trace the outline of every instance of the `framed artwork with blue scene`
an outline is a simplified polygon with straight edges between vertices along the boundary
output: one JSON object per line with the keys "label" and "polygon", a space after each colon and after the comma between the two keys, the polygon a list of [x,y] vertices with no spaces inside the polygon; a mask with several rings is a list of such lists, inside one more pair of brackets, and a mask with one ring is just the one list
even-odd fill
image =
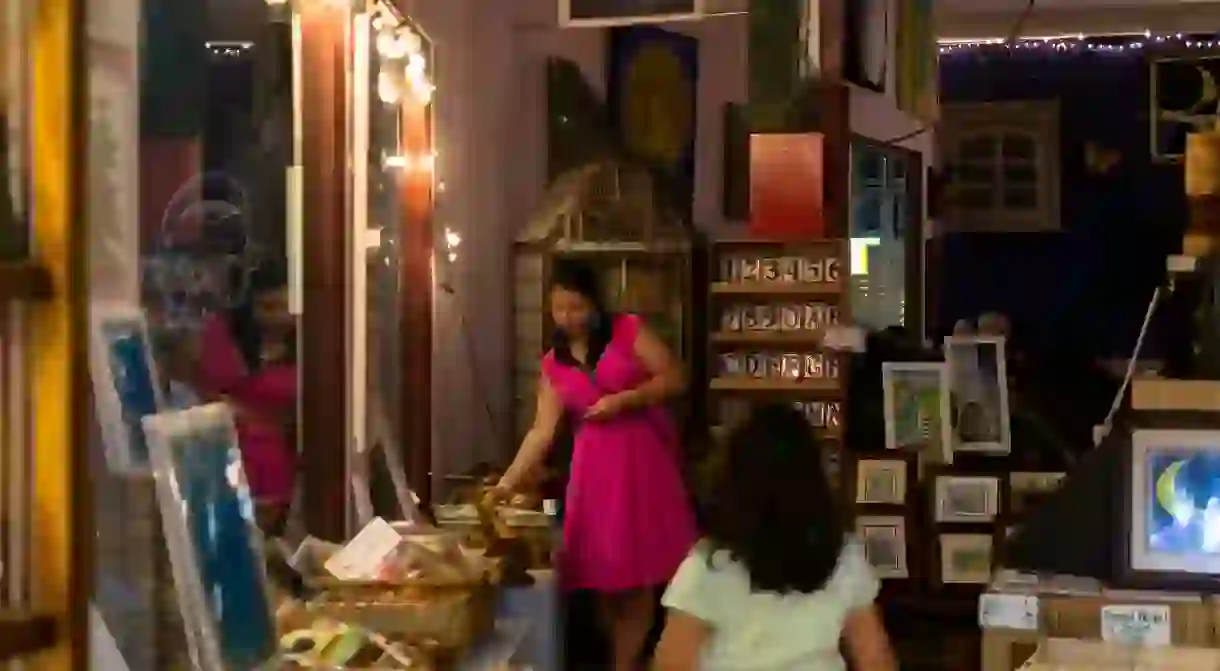
{"label": "framed artwork with blue scene", "polygon": [[164,400],[154,359],[145,313],[136,306],[116,305],[98,305],[92,309],[90,366],[96,414],[103,440],[107,465],[113,471],[127,473],[147,473],[149,469],[149,451],[140,420],[164,409]]}
{"label": "framed artwork with blue scene", "polygon": [[610,32],[607,86],[607,104],[611,124],[627,154],[651,167],[671,205],[688,220],[692,209],[695,178],[696,98],[699,72],[699,40],[687,35],[650,26],[613,27]]}
{"label": "framed artwork with blue scene", "polygon": [[266,570],[261,533],[256,526],[253,501],[245,478],[232,412],[226,404],[216,403],[185,410],[158,414],[144,419],[172,572],[195,667],[207,671],[230,671],[272,668],[279,650]]}
{"label": "framed artwork with blue scene", "polygon": [[1129,451],[1124,457],[1125,477],[1122,482],[1125,523],[1119,535],[1125,542],[1118,553],[1118,573],[1126,585],[1155,587],[1159,586],[1208,585],[1213,592],[1220,577],[1220,432],[1210,418],[1179,425],[1184,427],[1197,425],[1201,428],[1149,428],[1137,426],[1130,430]]}

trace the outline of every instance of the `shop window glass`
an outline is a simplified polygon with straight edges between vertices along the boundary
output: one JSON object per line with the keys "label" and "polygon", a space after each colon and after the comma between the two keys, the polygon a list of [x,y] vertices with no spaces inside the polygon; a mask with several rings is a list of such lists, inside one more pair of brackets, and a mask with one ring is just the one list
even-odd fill
{"label": "shop window glass", "polygon": [[[288,172],[294,163],[292,28],[282,8],[260,0],[87,0],[89,115],[88,179],[89,275],[93,310],[116,304],[140,307],[147,321],[152,354],[165,410],[221,401],[234,409],[245,469],[261,523],[274,532],[284,521],[284,500],[292,497],[297,430],[296,318],[288,312]],[[105,459],[106,445],[98,429],[94,449],[97,577],[94,599],[130,668],[188,668],[190,663],[152,480],[147,474],[117,473]],[[108,421],[100,404],[97,423]]]}
{"label": "shop window glass", "polygon": [[29,57],[27,28],[33,4],[30,0],[9,0],[0,7],[0,262],[25,257],[28,251],[28,180],[29,158],[28,149]]}
{"label": "shop window glass", "polygon": [[[852,146],[852,155],[851,283],[853,319],[873,329],[905,324],[906,294],[906,250],[909,225],[908,218],[909,208],[915,206],[909,200],[907,180],[908,170],[906,155],[880,145],[861,141]],[[995,150],[990,139],[984,138],[977,150]]]}

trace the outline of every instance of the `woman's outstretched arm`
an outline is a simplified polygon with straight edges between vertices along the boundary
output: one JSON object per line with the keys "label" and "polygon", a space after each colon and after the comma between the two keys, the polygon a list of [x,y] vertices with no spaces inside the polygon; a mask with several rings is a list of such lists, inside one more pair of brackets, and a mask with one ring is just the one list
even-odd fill
{"label": "woman's outstretched arm", "polygon": [[552,443],[563,412],[561,401],[544,373],[540,375],[538,387],[535,418],[533,424],[525,436],[511,465],[499,481],[499,489],[511,491],[519,487],[525,480],[543,461]]}

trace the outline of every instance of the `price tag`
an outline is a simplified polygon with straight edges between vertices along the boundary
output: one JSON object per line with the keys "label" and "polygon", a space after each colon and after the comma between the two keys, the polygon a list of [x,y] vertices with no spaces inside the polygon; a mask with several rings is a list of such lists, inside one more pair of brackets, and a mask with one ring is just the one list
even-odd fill
{"label": "price tag", "polygon": [[1038,631],[1040,605],[1038,597],[1030,595],[994,593],[984,593],[979,600],[979,625],[983,628],[999,628],[1026,631]]}
{"label": "price tag", "polygon": [[375,517],[365,526],[357,536],[326,562],[324,568],[336,578],[352,581],[373,579],[386,561],[397,549],[402,540],[401,535],[383,518]]}
{"label": "price tag", "polygon": [[1166,605],[1111,605],[1101,608],[1101,636],[1103,641],[1132,646],[1167,646],[1171,644],[1171,630],[1170,607]]}

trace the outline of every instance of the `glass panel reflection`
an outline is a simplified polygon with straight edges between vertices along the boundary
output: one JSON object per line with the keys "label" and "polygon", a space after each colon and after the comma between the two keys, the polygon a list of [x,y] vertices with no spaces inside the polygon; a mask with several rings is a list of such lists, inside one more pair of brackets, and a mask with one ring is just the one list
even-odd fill
{"label": "glass panel reflection", "polygon": [[[287,305],[287,173],[293,159],[292,27],[285,12],[261,0],[88,0],[89,42],[86,59],[89,79],[88,215],[91,300],[140,307],[145,312],[166,409],[184,409],[211,402],[225,403],[235,416],[240,454],[259,524],[271,535],[284,530],[296,482],[296,423],[297,411],[296,320]],[[117,476],[98,458],[94,465],[97,564],[94,599],[130,668],[187,668],[190,648],[165,551],[166,543],[151,477]]]}
{"label": "glass panel reflection", "polygon": [[34,2],[30,0],[7,0],[0,7],[0,261],[24,258],[28,253],[28,172],[29,168],[27,135],[29,99],[28,23]]}

